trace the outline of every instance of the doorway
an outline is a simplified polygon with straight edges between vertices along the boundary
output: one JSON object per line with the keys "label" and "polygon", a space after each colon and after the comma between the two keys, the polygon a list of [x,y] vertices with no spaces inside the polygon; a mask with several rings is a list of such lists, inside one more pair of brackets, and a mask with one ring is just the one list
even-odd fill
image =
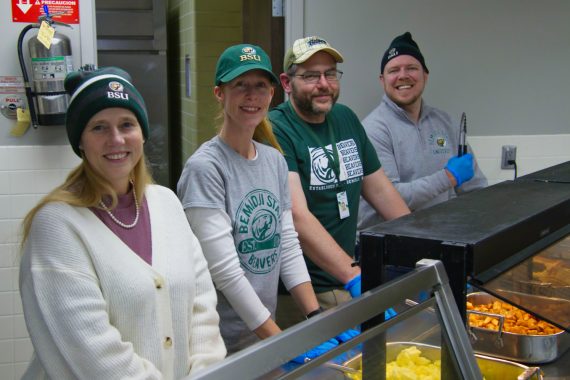
{"label": "doorway", "polygon": [[[282,1],[278,0],[243,0],[243,41],[246,43],[251,43],[262,47],[270,57],[274,74],[279,75],[282,71],[283,62],[284,56],[284,19],[282,9]],[[284,101],[284,92],[280,85],[276,89],[271,105],[272,108]],[[279,7],[275,13],[274,6]]]}

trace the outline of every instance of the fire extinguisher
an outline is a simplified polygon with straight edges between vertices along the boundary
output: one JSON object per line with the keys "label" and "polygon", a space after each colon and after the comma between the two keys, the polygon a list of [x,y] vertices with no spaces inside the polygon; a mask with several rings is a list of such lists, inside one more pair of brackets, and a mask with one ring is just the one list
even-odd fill
{"label": "fire extinguisher", "polygon": [[21,32],[18,39],[18,57],[23,76],[26,95],[33,127],[36,128],[40,125],[63,125],[65,121],[65,114],[68,104],[68,97],[64,88],[64,80],[67,74],[73,70],[72,56],[70,38],[56,31],[52,40],[49,50],[35,37],[30,38],[28,42],[28,48],[31,60],[33,88],[27,72],[23,54],[23,42],[25,34],[30,30],[35,28],[39,29],[43,20],[55,28],[54,24],[70,27],[70,25],[54,21],[48,11],[47,6],[44,5],[44,15],[40,16],[37,24],[27,25]]}

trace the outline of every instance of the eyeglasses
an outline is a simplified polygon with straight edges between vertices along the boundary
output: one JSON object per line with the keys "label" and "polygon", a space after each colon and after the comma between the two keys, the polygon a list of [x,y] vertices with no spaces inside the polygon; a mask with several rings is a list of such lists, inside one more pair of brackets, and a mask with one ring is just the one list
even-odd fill
{"label": "eyeglasses", "polygon": [[316,71],[309,71],[293,76],[297,77],[302,78],[305,83],[310,84],[315,84],[319,82],[322,75],[327,82],[337,82],[341,79],[343,72],[339,70],[330,70],[323,73]]}

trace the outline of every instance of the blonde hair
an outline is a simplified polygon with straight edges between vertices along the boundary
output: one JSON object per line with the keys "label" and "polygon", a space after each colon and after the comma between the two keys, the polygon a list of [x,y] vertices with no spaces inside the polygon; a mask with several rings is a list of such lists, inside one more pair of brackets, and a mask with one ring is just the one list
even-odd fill
{"label": "blonde hair", "polygon": [[272,125],[268,118],[264,116],[264,119],[257,126],[254,132],[253,139],[258,142],[269,145],[273,147],[283,154],[284,153],[278,142],[276,137],[273,132]]}
{"label": "blonde hair", "polygon": [[[118,204],[118,195],[108,180],[96,172],[83,155],[83,161],[75,168],[70,173],[64,182],[45,196],[40,201],[25,217],[22,223],[22,238],[21,245],[23,246],[29,235],[33,220],[38,211],[47,204],[51,202],[61,202],[78,207],[98,207],[103,196],[110,196],[112,200],[110,209],[113,209]],[[146,162],[144,153],[131,172],[130,177],[133,182],[135,191],[137,195],[137,200],[140,204],[144,195],[144,191],[147,185],[154,183]]]}

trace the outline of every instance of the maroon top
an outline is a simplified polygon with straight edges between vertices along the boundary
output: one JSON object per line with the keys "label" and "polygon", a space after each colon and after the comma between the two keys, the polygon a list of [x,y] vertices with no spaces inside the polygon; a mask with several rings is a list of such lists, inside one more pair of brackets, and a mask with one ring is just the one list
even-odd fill
{"label": "maroon top", "polygon": [[[140,213],[138,223],[132,228],[128,229],[119,225],[109,216],[105,210],[96,208],[91,208],[95,215],[129,247],[144,260],[150,265],[152,265],[152,241],[150,219],[147,202],[145,196],[140,207]],[[136,214],[136,208],[132,191],[124,195],[118,196],[118,204],[116,208],[111,211],[115,218],[127,225],[134,221]]]}

